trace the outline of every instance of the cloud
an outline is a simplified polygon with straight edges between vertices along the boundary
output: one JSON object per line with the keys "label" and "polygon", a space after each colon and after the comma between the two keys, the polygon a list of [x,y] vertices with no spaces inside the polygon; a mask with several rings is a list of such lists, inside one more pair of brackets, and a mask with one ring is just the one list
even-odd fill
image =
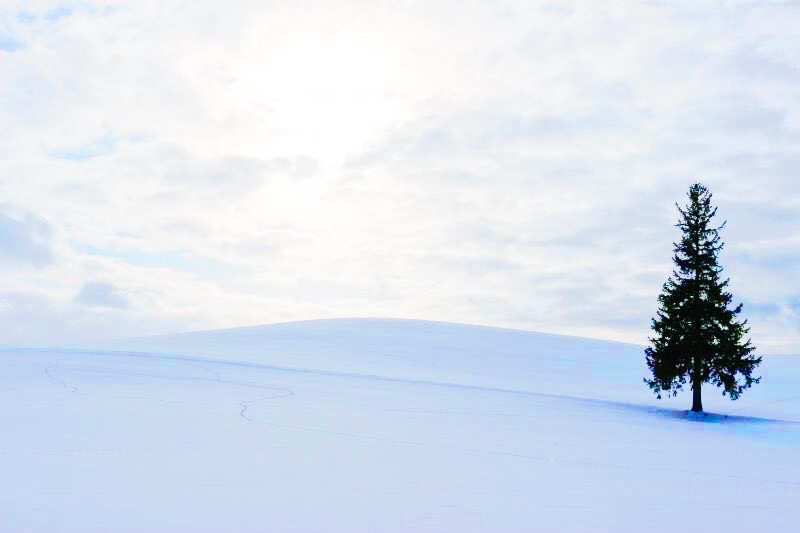
{"label": "cloud", "polygon": [[727,223],[722,261],[736,300],[751,303],[754,342],[770,351],[796,351],[800,328],[788,302],[797,291],[799,225],[796,169],[800,163],[800,80],[798,74],[800,9],[790,3],[647,2],[560,3],[513,0],[493,2],[373,2],[238,3],[233,7],[201,2],[178,2],[157,8],[143,1],[12,3],[0,32],[17,44],[3,56],[0,125],[0,196],[31,211],[0,211],[0,231],[9,236],[0,248],[5,275],[0,292],[39,295],[48,325],[62,320],[64,336],[88,335],[112,316],[119,334],[321,317],[383,315],[462,321],[645,342],[661,285],[670,273],[678,203],[693,180],[709,185]]}
{"label": "cloud", "polygon": [[7,204],[0,204],[0,261],[27,264],[38,267],[46,266],[53,263],[53,228],[47,220],[23,208]]}
{"label": "cloud", "polygon": [[16,50],[21,47],[20,43],[12,37],[7,35],[0,35],[0,51],[11,52]]}
{"label": "cloud", "polygon": [[91,140],[84,144],[65,149],[55,151],[51,153],[53,157],[77,161],[112,154],[118,141],[110,136],[103,136]]}
{"label": "cloud", "polygon": [[128,299],[124,292],[119,289],[112,284],[107,282],[86,282],[80,289],[75,298],[77,302],[90,307],[98,307],[119,308],[123,309],[129,306]]}

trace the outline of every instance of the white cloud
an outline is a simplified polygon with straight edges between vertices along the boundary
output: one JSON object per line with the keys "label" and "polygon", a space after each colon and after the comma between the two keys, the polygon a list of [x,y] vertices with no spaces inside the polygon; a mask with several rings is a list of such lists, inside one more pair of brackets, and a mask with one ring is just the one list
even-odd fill
{"label": "white cloud", "polygon": [[7,204],[0,204],[0,261],[29,264],[39,267],[50,264],[53,260],[52,242],[53,236],[53,230],[47,220],[23,208]]}
{"label": "white cloud", "polygon": [[77,302],[91,307],[127,308],[129,304],[127,297],[123,292],[112,284],[107,282],[86,282],[80,289],[75,298]]}
{"label": "white cloud", "polygon": [[[0,13],[0,99],[0,188],[0,197],[22,209],[0,226],[11,237],[1,246],[4,294],[35,294],[56,338],[86,336],[112,316],[119,334],[332,316],[381,315],[464,321],[644,342],[661,285],[669,273],[677,202],[694,179],[709,184],[728,224],[722,258],[736,297],[752,310],[753,340],[767,351],[799,351],[797,244],[800,234],[796,175],[800,154],[799,8],[789,3],[647,2],[319,2],[43,2],[10,2]],[[84,306],[74,296],[101,279],[125,306]],[[36,321],[9,297],[9,312]],[[37,341],[43,328],[13,338]]]}

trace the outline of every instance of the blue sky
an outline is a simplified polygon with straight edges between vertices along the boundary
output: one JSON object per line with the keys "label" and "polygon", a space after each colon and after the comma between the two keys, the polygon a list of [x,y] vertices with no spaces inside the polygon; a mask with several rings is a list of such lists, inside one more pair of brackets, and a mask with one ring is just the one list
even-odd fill
{"label": "blue sky", "polygon": [[677,238],[675,206],[694,180],[709,185],[726,226],[721,262],[752,326],[753,342],[766,353],[800,353],[800,199],[796,168],[800,168],[800,5],[783,2],[654,2],[408,1],[366,2],[5,2],[0,9],[0,315],[0,344],[45,343],[326,317],[390,316],[476,323],[645,343],[661,286],[671,271],[671,242]]}

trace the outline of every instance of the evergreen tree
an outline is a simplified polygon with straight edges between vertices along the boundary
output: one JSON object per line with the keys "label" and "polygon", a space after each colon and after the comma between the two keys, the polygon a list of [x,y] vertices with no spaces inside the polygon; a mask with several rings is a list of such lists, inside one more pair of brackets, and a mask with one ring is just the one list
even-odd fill
{"label": "evergreen tree", "polygon": [[751,375],[762,359],[754,355],[755,348],[749,339],[742,341],[749,332],[746,320],[740,322],[737,318],[742,308],[742,303],[731,309],[732,295],[726,291],[729,280],[721,280],[720,275],[723,269],[718,264],[718,254],[723,247],[719,233],[726,223],[714,228],[710,222],[718,210],[711,205],[712,194],[702,184],[693,184],[688,193],[690,203],[683,209],[676,203],[682,219],[677,225],[683,233],[680,242],[674,244],[674,262],[677,267],[664,285],[660,296],[657,317],[652,320],[652,328],[655,334],[645,352],[647,364],[652,373],[652,379],[643,379],[660,399],[663,392],[675,396],[688,381],[693,391],[692,411],[702,412],[701,388],[703,383],[709,382],[723,388],[723,393],[735,401],[745,389],[762,379]]}

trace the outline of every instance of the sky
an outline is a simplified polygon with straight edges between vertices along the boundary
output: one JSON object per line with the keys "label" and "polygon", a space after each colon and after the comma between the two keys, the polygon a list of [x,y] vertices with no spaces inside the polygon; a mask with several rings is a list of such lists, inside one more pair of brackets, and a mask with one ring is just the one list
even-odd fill
{"label": "sky", "polygon": [[712,189],[725,244],[720,260],[760,353],[800,353],[800,3],[724,1],[539,2],[530,0],[210,1],[0,1],[0,345],[37,345],[320,318],[391,317],[451,321],[646,343],[662,285],[672,271],[672,243],[678,239],[676,202],[685,203],[688,186],[698,180]]}

